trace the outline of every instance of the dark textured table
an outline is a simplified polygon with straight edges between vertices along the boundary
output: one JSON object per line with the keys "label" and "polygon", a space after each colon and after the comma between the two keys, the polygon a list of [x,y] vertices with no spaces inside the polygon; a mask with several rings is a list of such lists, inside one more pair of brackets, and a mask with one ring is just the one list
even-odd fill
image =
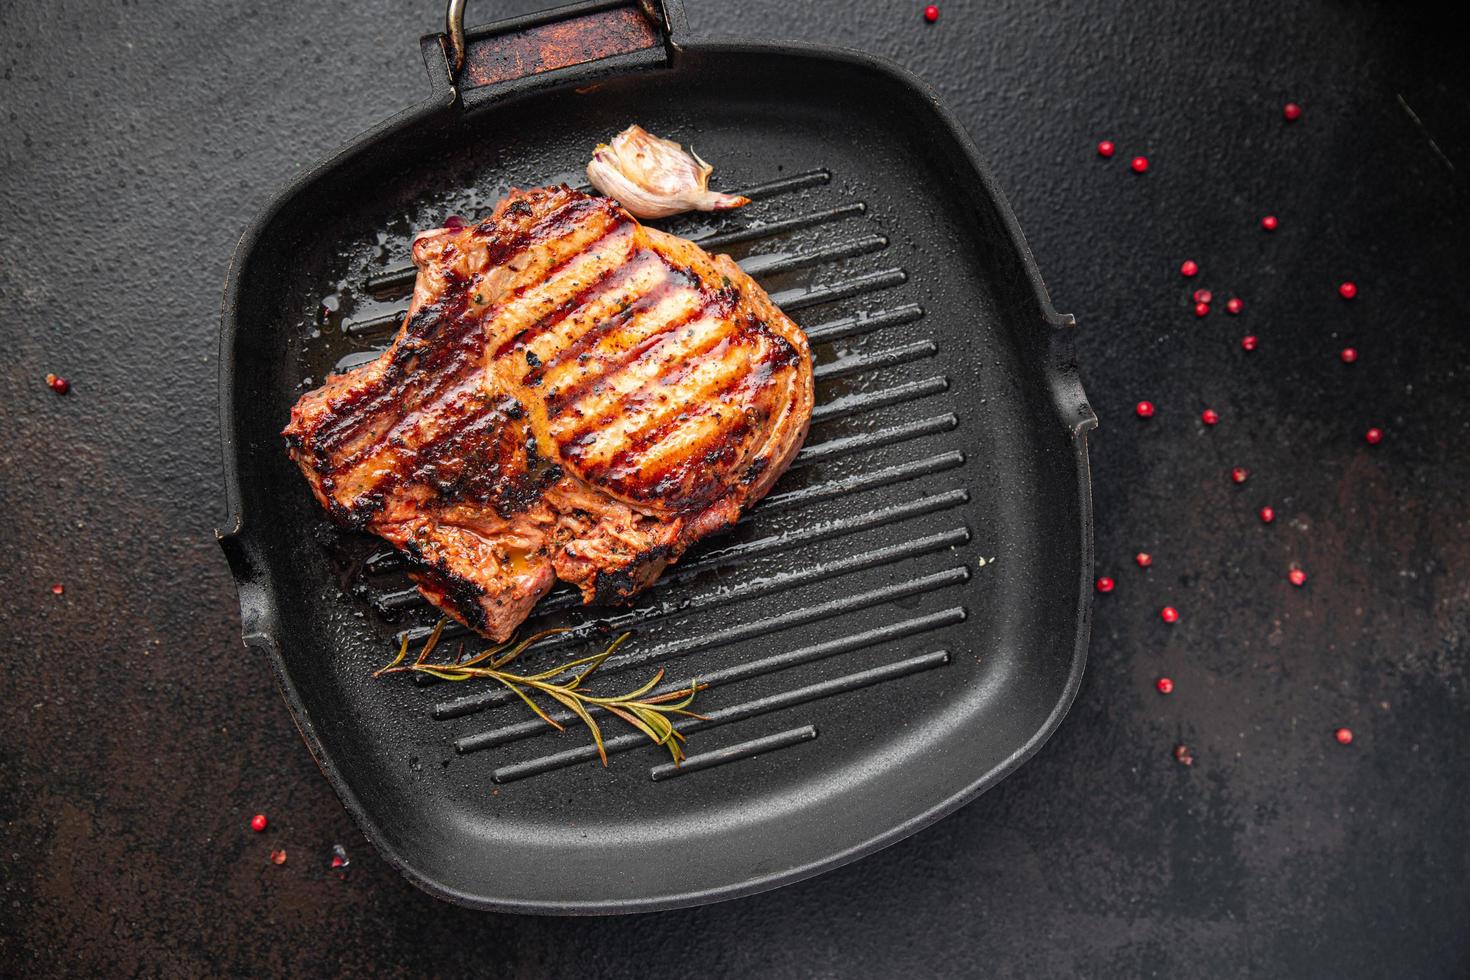
{"label": "dark textured table", "polygon": [[[1071,715],[1044,751],[1002,786],[919,836],[815,881],[716,907],[621,919],[539,919],[469,913],[421,895],[371,853],[302,748],[266,664],[240,646],[234,592],[211,532],[223,511],[214,408],[219,289],[237,235],[286,177],[424,91],[415,38],[438,22],[438,4],[162,4],[2,6],[0,318],[5,344],[0,483],[0,635],[8,652],[0,726],[0,973],[105,975],[330,973],[630,976],[1244,975],[1437,976],[1470,970],[1466,656],[1470,649],[1470,492],[1466,171],[1470,164],[1463,55],[1449,31],[1386,4],[947,4],[933,27],[911,3],[691,2],[695,31],[840,43],[885,54],[916,70],[959,112],[1018,213],[1059,309],[1078,314],[1084,379],[1104,425],[1092,438],[1099,570],[1118,584],[1097,602],[1089,673]],[[353,856],[346,881],[325,868],[337,842]],[[535,7],[519,2],[471,9],[472,20]],[[1215,292],[1209,316],[1195,318],[1190,292]],[[47,371],[73,382],[64,399],[45,387]],[[257,809],[272,817],[265,837],[246,828]],[[1132,415],[1140,398],[1158,405],[1150,422]],[[1094,153],[1100,138],[1117,141],[1113,160]],[[1286,579],[1293,563],[1310,574],[1300,589]]]}

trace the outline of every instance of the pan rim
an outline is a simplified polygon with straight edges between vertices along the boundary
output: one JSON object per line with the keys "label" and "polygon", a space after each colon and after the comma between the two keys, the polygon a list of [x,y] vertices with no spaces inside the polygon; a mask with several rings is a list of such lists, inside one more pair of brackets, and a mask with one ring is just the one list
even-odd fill
{"label": "pan rim", "polygon": [[[1010,755],[943,800],[869,838],[800,865],[721,885],[631,899],[549,901],[472,893],[449,886],[418,871],[386,837],[323,747],[286,666],[277,635],[275,597],[255,580],[255,565],[249,539],[256,528],[248,524],[241,487],[241,457],[234,429],[235,352],[244,266],[268,227],[300,190],[350,157],[370,150],[378,141],[435,113],[454,109],[456,93],[440,91],[396,113],[346,143],[337,152],[287,183],[245,228],[233,254],[222,300],[218,392],[227,512],[226,530],[215,530],[240,594],[242,639],[247,647],[269,653],[283,700],[311,756],[363,834],[388,864],[429,895],[474,909],[525,914],[578,915],[621,914],[667,910],[741,898],[817,876],[899,842],[943,818],[990,789],[1035,755],[1059,728],[1079,691],[1088,655],[1092,612],[1093,515],[1087,433],[1098,424],[1076,375],[1070,332],[1075,318],[1056,312],[1033,256],[1011,208],[966,131],[929,86],[905,68],[877,55],[829,46],[799,43],[767,44],[732,38],[704,37],[681,42],[674,55],[792,55],[835,62],[877,74],[910,90],[930,107],[963,154],[992,204],[1021,262],[1058,354],[1038,369],[1058,421],[1068,428],[1076,471],[1080,541],[1076,620],[1071,669],[1051,711],[1032,735]],[[1063,394],[1073,411],[1062,408]]]}

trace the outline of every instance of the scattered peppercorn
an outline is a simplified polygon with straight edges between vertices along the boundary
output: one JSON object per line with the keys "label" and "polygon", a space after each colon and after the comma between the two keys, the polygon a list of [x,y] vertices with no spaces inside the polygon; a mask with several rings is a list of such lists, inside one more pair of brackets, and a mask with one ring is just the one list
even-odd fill
{"label": "scattered peppercorn", "polygon": [[1302,116],[1302,109],[1297,103],[1288,103],[1283,106],[1283,116],[1288,121],[1296,121]]}
{"label": "scattered peppercorn", "polygon": [[1159,693],[1166,695],[1172,693],[1174,685],[1171,679],[1167,677],[1161,677],[1156,680],[1155,685]]}
{"label": "scattered peppercorn", "polygon": [[1135,560],[1139,567],[1144,568],[1150,567],[1152,563],[1151,555],[1145,552],[1139,552],[1136,556]]}
{"label": "scattered peppercorn", "polygon": [[1179,744],[1174,748],[1173,753],[1175,759],[1181,764],[1185,766],[1192,766],[1194,759],[1187,745]]}
{"label": "scattered peppercorn", "polygon": [[923,15],[925,20],[930,23],[936,22],[939,16],[939,8],[935,5],[927,5],[924,9]]}
{"label": "scattered peppercorn", "polygon": [[1354,363],[1357,359],[1358,355],[1357,351],[1351,347],[1346,347],[1340,353],[1340,359],[1343,363],[1348,364]]}
{"label": "scattered peppercorn", "polygon": [[1149,166],[1149,162],[1146,157],[1140,156],[1133,158],[1130,165],[1132,170],[1136,173],[1141,174],[1146,172]]}
{"label": "scattered peppercorn", "polygon": [[1212,291],[1202,288],[1196,290],[1193,294],[1193,300],[1197,303],[1203,303],[1207,304],[1212,302],[1213,298]]}
{"label": "scattered peppercorn", "polygon": [[45,377],[46,382],[51,389],[58,395],[66,395],[69,391],[69,382],[64,378],[56,375],[52,373],[48,373]]}
{"label": "scattered peppercorn", "polygon": [[1102,140],[1097,145],[1097,151],[1100,157],[1110,158],[1114,155],[1115,149],[1115,144],[1109,140]]}
{"label": "scattered peppercorn", "polygon": [[1339,727],[1334,733],[1334,737],[1337,742],[1342,745],[1348,745],[1352,743],[1353,739],[1353,733],[1350,728],[1344,727]]}
{"label": "scattered peppercorn", "polygon": [[1162,608],[1160,615],[1163,621],[1171,624],[1177,622],[1179,618],[1179,613],[1177,609],[1171,606],[1166,606]]}
{"label": "scattered peppercorn", "polygon": [[1185,277],[1193,277],[1199,272],[1199,266],[1194,260],[1186,260],[1181,264],[1180,273]]}
{"label": "scattered peppercorn", "polygon": [[1274,508],[1268,506],[1262,506],[1259,511],[1259,517],[1262,522],[1268,524],[1272,523],[1275,518]]}
{"label": "scattered peppercorn", "polygon": [[1338,290],[1342,298],[1349,300],[1354,299],[1357,294],[1357,289],[1356,284],[1350,281],[1345,281],[1339,285]]}
{"label": "scattered peppercorn", "polygon": [[1377,445],[1383,440],[1384,434],[1382,430],[1376,427],[1368,429],[1364,435],[1365,441],[1372,445]]}
{"label": "scattered peppercorn", "polygon": [[1214,426],[1219,422],[1220,418],[1219,414],[1213,409],[1207,408],[1201,414],[1201,421],[1207,426]]}
{"label": "scattered peppercorn", "polygon": [[1298,587],[1304,585],[1307,579],[1307,575],[1303,569],[1293,567],[1288,571],[1288,578],[1291,584]]}
{"label": "scattered peppercorn", "polygon": [[1135,410],[1136,415],[1140,418],[1147,419],[1153,417],[1155,413],[1155,407],[1151,402],[1144,400],[1137,403]]}
{"label": "scattered peppercorn", "polygon": [[258,813],[251,818],[250,825],[252,830],[258,833],[266,830],[267,826],[267,818],[264,814]]}
{"label": "scattered peppercorn", "polygon": [[1241,345],[1244,351],[1253,351],[1257,349],[1258,343],[1258,338],[1254,335],[1248,335],[1242,338]]}
{"label": "scattered peppercorn", "polygon": [[272,850],[270,853],[270,859],[273,864],[278,865],[283,865],[287,859],[287,852],[283,849],[278,850]]}
{"label": "scattered peppercorn", "polygon": [[1194,306],[1194,312],[1196,316],[1201,318],[1209,314],[1210,304],[1203,302],[1197,302]]}
{"label": "scattered peppercorn", "polygon": [[51,591],[54,595],[61,596],[65,591],[63,583],[58,582],[51,585]]}
{"label": "scattered peppercorn", "polygon": [[1232,469],[1231,473],[1233,481],[1238,484],[1243,484],[1249,478],[1249,471],[1245,468],[1241,467],[1237,467]]}
{"label": "scattered peppercorn", "polygon": [[1096,579],[1096,588],[1099,593],[1107,594],[1113,591],[1115,587],[1115,582],[1111,577],[1103,576]]}
{"label": "scattered peppercorn", "polygon": [[1226,304],[1226,311],[1232,315],[1239,315],[1243,309],[1243,301],[1237,297],[1231,297]]}
{"label": "scattered peppercorn", "polygon": [[1268,214],[1261,219],[1261,227],[1267,231],[1273,231],[1277,229],[1279,223],[1277,216]]}

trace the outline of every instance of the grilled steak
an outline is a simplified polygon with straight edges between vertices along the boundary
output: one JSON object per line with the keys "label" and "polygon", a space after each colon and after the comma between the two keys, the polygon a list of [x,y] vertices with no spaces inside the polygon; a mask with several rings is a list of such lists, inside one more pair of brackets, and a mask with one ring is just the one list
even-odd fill
{"label": "grilled steak", "polygon": [[616,202],[559,187],[513,192],[480,224],[425,233],[412,246],[419,272],[409,312],[391,347],[373,362],[336,376],[299,400],[284,431],[291,455],[334,520],[381,535],[409,555],[420,590],[435,605],[495,641],[507,639],[558,577],[578,585],[586,602],[620,602],[648,585],[693,542],[730,524],[784,472],[805,438],[813,402],[811,355],[805,336],[728,256],[711,256],[690,242],[640,225]]}

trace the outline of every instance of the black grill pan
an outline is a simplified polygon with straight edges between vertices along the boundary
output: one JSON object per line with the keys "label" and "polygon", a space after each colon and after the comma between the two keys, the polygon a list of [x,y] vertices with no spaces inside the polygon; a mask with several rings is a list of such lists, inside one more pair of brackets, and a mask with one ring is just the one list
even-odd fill
{"label": "black grill pan", "polygon": [[[604,913],[669,908],[748,894],[833,868],[912,833],[987,789],[1036,751],[1059,723],[1079,684],[1088,638],[1092,515],[1084,433],[1096,423],[1075,374],[1069,318],[1055,314],[1012,215],[964,135],[927,89],[899,69],[845,51],[688,39],[677,4],[589,3],[468,33],[461,70],[448,33],[422,41],[434,93],[296,180],[246,232],[233,261],[223,306],[221,408],[231,527],[219,536],[239,586],[245,643],[269,653],[305,742],[364,833],[388,860],[429,893],[474,907],[527,912]],[[278,437],[293,401],[334,367],[360,362],[388,342],[412,278],[403,269],[413,231],[486,211],[509,187],[580,181],[592,146],[634,121],[717,162],[717,185],[755,199],[736,213],[676,217],[657,224],[736,257],[811,336],[817,363],[817,417],[796,465],[733,531],[702,543],[628,608],[583,608],[560,588],[544,599],[528,625],[572,627],[529,662],[548,665],[634,630],[602,681],[621,690],[664,665],[672,683],[709,682],[695,704],[710,720],[688,724],[690,759],[677,769],[660,750],[608,724],[611,768],[598,766],[585,731],[554,732],[491,688],[370,678],[405,634],[420,640],[436,621],[381,540],[331,527]]]}

